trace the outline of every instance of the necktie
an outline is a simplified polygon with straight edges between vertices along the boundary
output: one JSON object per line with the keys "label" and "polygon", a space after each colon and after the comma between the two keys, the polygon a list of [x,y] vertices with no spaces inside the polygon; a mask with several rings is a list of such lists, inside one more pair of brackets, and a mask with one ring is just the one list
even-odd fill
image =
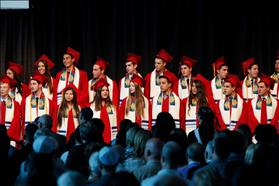
{"label": "necktie", "polygon": [[261,124],[267,124],[267,116],[266,103],[266,99],[264,98],[262,99],[261,114]]}

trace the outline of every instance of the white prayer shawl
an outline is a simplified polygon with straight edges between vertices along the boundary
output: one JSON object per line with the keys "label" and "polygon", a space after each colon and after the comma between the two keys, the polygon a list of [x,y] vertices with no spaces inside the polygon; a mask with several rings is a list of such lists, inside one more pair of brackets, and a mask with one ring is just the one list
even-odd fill
{"label": "white prayer shawl", "polygon": [[[269,125],[274,116],[276,111],[277,105],[277,100],[271,96],[272,104],[272,106],[268,106],[266,107],[267,109],[266,108],[267,114],[267,122]],[[258,97],[254,98],[253,98],[251,102],[253,111],[254,113],[255,118],[256,118],[259,123],[261,122],[261,109],[256,109],[256,106]]]}
{"label": "white prayer shawl", "polygon": [[[66,78],[65,77],[65,81],[60,80],[60,76],[58,80],[57,95],[57,105],[61,105],[60,104],[62,100],[62,91],[69,83],[69,79],[68,77],[68,82],[66,82]],[[79,88],[80,72],[78,69],[79,68],[74,67],[75,69],[74,79],[73,83],[76,87],[77,89]],[[63,73],[62,71],[62,73],[61,76]]]}
{"label": "white prayer shawl", "polygon": [[[120,82],[119,97],[119,104],[120,106],[124,98],[127,98],[125,97],[129,96],[129,87],[125,87],[125,77],[121,78]],[[137,73],[138,76],[142,77],[141,74]],[[132,75],[129,75],[129,79],[131,79]],[[142,88],[142,93],[144,90],[144,88]]]}
{"label": "white prayer shawl", "polygon": [[[170,105],[169,103],[169,112],[172,116],[175,122],[176,128],[180,128],[180,99],[173,91],[172,93],[175,99],[175,105]],[[162,112],[162,108],[163,102],[161,105],[157,105],[157,101],[160,94],[160,91],[159,94],[153,98],[152,103],[152,126],[156,124],[155,123],[157,117],[160,112]]]}
{"label": "white prayer shawl", "polygon": [[[234,130],[237,123],[242,113],[243,107],[243,102],[242,98],[238,95],[237,96],[237,108],[230,108],[232,109],[230,113],[230,110],[225,110],[224,107],[225,100],[224,98],[220,100],[219,105],[220,112],[223,120],[228,130]],[[230,115],[231,112],[231,117]]]}
{"label": "white prayer shawl", "polygon": [[213,97],[215,102],[220,100],[221,99],[225,97],[225,94],[224,96],[223,92],[222,88],[218,89],[216,87],[216,82],[215,84],[216,77],[216,75],[211,81],[211,86]]}
{"label": "white prayer shawl", "polygon": [[[113,105],[113,112],[112,114],[108,114],[110,125],[111,136],[111,140],[114,140],[116,138],[117,132],[117,120],[116,109]],[[93,112],[93,118],[101,119],[103,118],[100,118],[101,111],[96,111],[95,108],[95,103],[93,103],[95,102],[91,103],[90,107]]]}
{"label": "white prayer shawl", "polygon": [[[278,88],[278,82],[275,81],[273,89],[271,90],[271,94],[274,98],[279,99]],[[273,75],[269,76],[272,78],[273,78]]]}
{"label": "white prayer shawl", "polygon": [[[188,86],[186,82],[186,86],[184,90],[181,85],[181,79],[179,79],[178,84],[178,95],[180,99],[188,98],[190,93],[190,85]],[[191,78],[189,79],[190,81],[191,83]]]}
{"label": "white prayer shawl", "polygon": [[[15,91],[14,100],[17,101],[20,105],[22,100],[22,95],[19,93],[17,88],[15,88]],[[13,97],[12,96],[12,93],[10,92],[9,91],[9,96]]]}
{"label": "white prayer shawl", "polygon": [[[66,136],[67,134],[68,121],[68,117],[62,117],[62,120],[61,127],[57,127],[57,132],[58,134]],[[74,124],[76,130],[77,126],[78,128],[79,122],[78,118],[74,118]]]}
{"label": "white prayer shawl", "polygon": [[196,111],[197,107],[196,105],[194,106],[190,105],[190,112],[189,109],[189,101],[188,99],[186,103],[186,107],[185,111],[186,109],[185,115],[186,113],[185,122],[185,126],[187,135],[192,131],[195,129],[196,129],[197,124],[196,123],[197,115]]}
{"label": "white prayer shawl", "polygon": [[[90,81],[89,79],[88,85],[89,99],[89,103],[92,103],[94,100],[94,96],[95,98],[96,92],[93,90],[91,90],[91,87],[93,79],[91,79]],[[113,99],[113,87],[114,89],[113,84],[113,80],[111,79],[107,76],[106,75],[106,80],[109,85],[108,90],[109,88],[109,93],[110,99]]]}
{"label": "white prayer shawl", "polygon": [[[45,87],[43,85],[42,89],[43,93],[44,93],[45,97],[51,100],[53,100],[53,93],[50,93],[50,91],[49,86]],[[52,83],[53,85],[53,79],[51,76]]]}
{"label": "white prayer shawl", "polygon": [[[14,105],[14,100],[12,100],[12,106],[11,108],[7,108],[6,106],[5,119],[5,125],[7,129],[9,129],[11,125],[11,123],[14,117],[14,108],[15,110]],[[2,102],[1,104],[3,104]]]}
{"label": "white prayer shawl", "polygon": [[[246,86],[246,81],[248,77],[249,76],[246,76],[243,81],[242,86],[242,95],[243,99],[250,99],[257,98],[258,96],[258,94],[254,94],[252,89],[252,85],[249,87]],[[257,78],[257,82],[261,81],[260,80],[260,78]]]}
{"label": "white prayer shawl", "polygon": [[39,109],[38,106],[35,108],[31,108],[31,102],[32,94],[31,94],[26,98],[25,105],[25,125],[27,125],[29,123],[33,122],[37,117],[45,114],[49,114],[50,109],[49,111],[50,106],[49,101],[46,97],[45,100],[45,105],[43,110]]}
{"label": "white prayer shawl", "polygon": [[[160,86],[161,85],[156,85],[156,70],[153,70],[151,74],[150,81],[150,98],[152,98],[157,95],[159,95],[161,91]],[[163,73],[162,74],[163,76]]]}
{"label": "white prayer shawl", "polygon": [[[144,98],[144,117],[142,117],[142,123],[140,123],[141,127],[146,130],[148,130],[149,118],[149,103],[147,98],[143,96]],[[129,111],[127,115],[125,112],[124,116],[125,115],[124,119],[128,119],[132,121],[132,122],[136,122],[136,110],[134,111]],[[127,98],[126,104],[128,103],[128,99]],[[126,109],[126,106],[125,107]]]}

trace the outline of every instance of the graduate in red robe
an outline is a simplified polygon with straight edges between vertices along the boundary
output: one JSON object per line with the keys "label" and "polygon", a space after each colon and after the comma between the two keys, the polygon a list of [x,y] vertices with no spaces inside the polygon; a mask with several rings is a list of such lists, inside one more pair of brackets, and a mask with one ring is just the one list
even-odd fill
{"label": "graduate in red robe", "polygon": [[61,102],[62,98],[62,91],[67,85],[72,84],[76,87],[77,87],[78,92],[77,93],[77,99],[79,104],[83,106],[87,104],[88,104],[88,80],[87,73],[77,68],[76,65],[77,65],[79,60],[80,54],[79,52],[69,47],[68,47],[64,55],[63,56],[63,63],[65,67],[63,70],[57,73],[56,78],[57,86],[56,84],[57,90],[57,102],[58,106]]}
{"label": "graduate in red robe", "polygon": [[21,110],[19,103],[11,98],[9,95],[10,90],[15,86],[17,82],[9,77],[5,75],[0,79],[0,123],[1,125],[5,125],[7,129],[7,133],[11,140],[18,142],[22,139],[21,132],[20,112]]}
{"label": "graduate in red robe", "polygon": [[181,75],[179,79],[175,85],[174,86],[174,92],[176,92],[180,99],[188,98],[190,93],[191,88],[191,84],[194,78],[192,74],[192,70],[193,66],[197,63],[197,60],[191,58],[186,56],[183,56],[180,63],[180,73]]}
{"label": "graduate in red robe", "polygon": [[248,123],[253,133],[255,129],[258,124],[269,124],[274,125],[277,130],[278,130],[279,110],[278,100],[272,97],[270,93],[270,89],[272,88],[274,84],[274,80],[271,78],[267,76],[263,76],[259,82],[258,85],[258,97],[254,98],[253,99],[248,101],[247,108],[247,113],[249,113],[247,117],[247,123]]}
{"label": "graduate in red robe", "polygon": [[223,129],[235,130],[238,126],[238,125],[242,124],[246,122],[247,111],[246,106],[246,102],[241,98],[237,92],[238,88],[239,88],[240,82],[239,78],[235,75],[229,74],[228,78],[226,78],[223,84],[223,91],[225,95],[225,98],[222,98],[218,103],[215,110],[218,121],[222,128]]}
{"label": "graduate in red robe", "polygon": [[88,81],[88,85],[89,89],[88,88],[89,96],[89,101],[91,104],[94,100],[95,95],[96,93],[94,90],[94,86],[96,82],[100,79],[103,79],[107,81],[110,86],[109,87],[110,98],[115,106],[118,106],[119,96],[118,87],[116,81],[113,80],[106,75],[105,72],[109,64],[109,62],[108,62],[102,58],[98,57],[97,58],[96,62],[93,66],[93,72],[92,70],[93,77],[92,79]]}
{"label": "graduate in red robe", "polygon": [[134,74],[139,75],[137,76],[143,77],[138,73],[137,69],[139,64],[141,63],[142,57],[136,54],[130,53],[129,52],[125,62],[126,70],[126,75],[120,79],[119,84],[119,104],[121,104],[121,103],[125,97],[129,96],[129,91],[130,81]]}
{"label": "graduate in red robe", "polygon": [[37,72],[47,77],[47,81],[43,87],[42,89],[46,97],[54,102],[58,101],[57,100],[57,84],[56,79],[51,76],[50,71],[55,65],[54,64],[44,53],[34,64],[35,72]]}
{"label": "graduate in red robe", "polygon": [[144,94],[148,99],[152,99],[153,97],[158,95],[161,92],[160,87],[160,82],[159,78],[160,76],[164,76],[165,72],[169,71],[168,72],[172,79],[172,86],[174,86],[177,82],[178,80],[175,74],[166,69],[166,65],[172,61],[172,56],[163,49],[161,49],[158,53],[155,58],[155,69],[151,72],[146,75],[144,79],[144,85],[145,83],[144,90]]}
{"label": "graduate in red robe", "polygon": [[143,95],[142,88],[143,79],[139,76],[135,74],[134,74],[132,78],[131,79],[129,87],[130,87],[129,96],[125,97],[119,108],[119,121],[123,120],[124,119],[129,119],[133,122],[135,122],[140,125],[143,129],[151,129],[151,108],[149,100]]}
{"label": "graduate in red robe", "polygon": [[92,109],[93,113],[93,118],[97,118],[102,120],[105,126],[103,136],[105,142],[109,144],[111,141],[115,139],[117,134],[118,128],[117,112],[118,108],[115,106],[110,98],[109,89],[109,84],[105,79],[101,78],[96,82],[94,86],[94,90],[96,93],[94,100],[91,104],[90,107]]}
{"label": "graduate in red robe", "polygon": [[22,100],[29,95],[29,90],[27,85],[21,81],[21,78],[23,74],[23,66],[14,62],[9,62],[8,65],[8,67],[6,71],[6,75],[10,77],[12,79],[16,80],[17,83],[16,84],[11,90],[9,93],[10,97],[16,101],[20,104],[21,104]]}

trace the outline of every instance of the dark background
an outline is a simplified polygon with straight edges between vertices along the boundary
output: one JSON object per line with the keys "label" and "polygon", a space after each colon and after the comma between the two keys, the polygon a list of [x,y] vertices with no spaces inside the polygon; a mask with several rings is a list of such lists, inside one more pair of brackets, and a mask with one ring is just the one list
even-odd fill
{"label": "dark background", "polygon": [[62,56],[68,45],[82,53],[78,67],[87,71],[90,79],[93,65],[97,55],[106,59],[111,63],[107,73],[114,79],[119,80],[125,73],[125,66],[124,61],[128,51],[143,55],[143,61],[139,68],[140,73],[144,75],[154,69],[154,57],[161,48],[165,48],[174,58],[174,62],[167,67],[176,73],[178,72],[178,62],[182,55],[187,55],[200,61],[193,71],[201,73],[208,78],[212,78],[212,71],[210,65],[215,59],[224,55],[232,73],[241,74],[240,62],[250,57],[255,57],[257,62],[264,73],[269,74],[273,72],[274,60],[279,42],[279,16],[276,0],[259,1],[216,0],[92,0],[36,0],[31,2],[31,10],[0,10],[0,49],[1,75],[5,70],[7,62],[12,60],[25,65],[25,80],[31,75],[33,68],[32,63],[43,54],[47,54],[56,64],[56,68],[52,71],[54,76],[62,67]]}

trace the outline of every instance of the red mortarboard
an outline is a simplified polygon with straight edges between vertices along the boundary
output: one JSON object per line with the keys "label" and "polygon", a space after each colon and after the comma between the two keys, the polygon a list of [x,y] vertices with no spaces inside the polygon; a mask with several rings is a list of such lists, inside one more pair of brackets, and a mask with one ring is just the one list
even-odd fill
{"label": "red mortarboard", "polygon": [[217,73],[217,69],[218,71],[220,69],[222,65],[226,64],[225,61],[224,56],[221,57],[217,59],[217,60],[212,63],[213,73],[214,71],[214,75],[215,77]]}
{"label": "red mortarboard", "polygon": [[105,86],[109,87],[109,83],[103,78],[99,79],[95,84],[94,83],[93,90],[96,91],[100,88],[104,86]]}
{"label": "red mortarboard", "polygon": [[279,48],[277,51],[277,55],[276,55],[275,59],[279,59]]}
{"label": "red mortarboard", "polygon": [[[76,94],[78,94],[78,90],[77,87],[75,85],[71,83],[71,84],[69,84],[61,91],[64,92],[70,89],[73,89],[76,92]],[[78,96],[78,95],[77,95]]]}
{"label": "red mortarboard", "polygon": [[129,52],[126,60],[128,62],[130,62],[131,60],[132,63],[137,64],[141,63],[142,57],[136,54],[130,53]]}
{"label": "red mortarboard", "polygon": [[200,74],[197,74],[194,78],[194,80],[198,80],[202,82],[202,84],[204,87],[206,94],[207,95],[211,95],[209,93],[211,88],[210,85],[210,81],[208,81],[205,77]]}
{"label": "red mortarboard", "polygon": [[11,88],[13,88],[16,84],[17,83],[16,80],[12,79],[8,76],[7,75],[4,75],[0,78],[0,82],[3,83],[8,83]]}
{"label": "red mortarboard", "polygon": [[237,75],[229,74],[227,78],[223,80],[226,82],[229,82],[233,85],[231,86],[238,87],[240,82],[240,81],[238,76]]}
{"label": "red mortarboard", "polygon": [[157,53],[156,57],[158,58],[162,58],[161,59],[166,62],[171,62],[173,58],[172,56],[163,49],[162,49]]}
{"label": "red mortarboard", "polygon": [[161,76],[160,77],[160,78],[163,77],[168,79],[172,84],[173,86],[174,78],[173,80],[173,75],[168,71],[164,71],[163,75]]}
{"label": "red mortarboard", "polygon": [[143,79],[143,78],[136,74],[133,74],[132,79],[131,77],[131,82],[133,82],[137,84],[142,87]]}
{"label": "red mortarboard", "polygon": [[54,67],[54,63],[44,54],[34,63],[35,66],[39,66],[38,65],[40,61],[45,61],[47,64],[49,69],[52,69]]}
{"label": "red mortarboard", "polygon": [[34,73],[30,78],[30,80],[36,80],[42,84],[43,84],[44,86],[47,81],[47,77],[44,75],[38,73]]}
{"label": "red mortarboard", "polygon": [[254,58],[250,58],[246,60],[242,62],[241,62],[244,76],[245,75],[247,75],[249,67],[254,63],[255,63],[255,59]]}
{"label": "red mortarboard", "polygon": [[108,62],[104,59],[100,57],[97,57],[96,63],[94,63],[98,65],[104,70],[105,70],[109,64],[109,62]]}
{"label": "red mortarboard", "polygon": [[261,74],[260,81],[260,82],[264,82],[270,89],[273,89],[275,82],[275,80],[269,76],[264,74]]}
{"label": "red mortarboard", "polygon": [[186,56],[183,56],[181,60],[181,65],[185,64],[186,65],[190,68],[192,68],[197,62],[197,60],[191,58]]}
{"label": "red mortarboard", "polygon": [[23,73],[23,66],[20,64],[18,64],[14,62],[9,62],[8,65],[8,69],[9,69],[13,70],[16,74],[17,76],[21,76]]}
{"label": "red mortarboard", "polygon": [[80,54],[81,53],[75,50],[70,47],[68,47],[66,51],[67,52],[65,53],[70,55],[75,59],[74,64],[77,65],[79,60]]}

